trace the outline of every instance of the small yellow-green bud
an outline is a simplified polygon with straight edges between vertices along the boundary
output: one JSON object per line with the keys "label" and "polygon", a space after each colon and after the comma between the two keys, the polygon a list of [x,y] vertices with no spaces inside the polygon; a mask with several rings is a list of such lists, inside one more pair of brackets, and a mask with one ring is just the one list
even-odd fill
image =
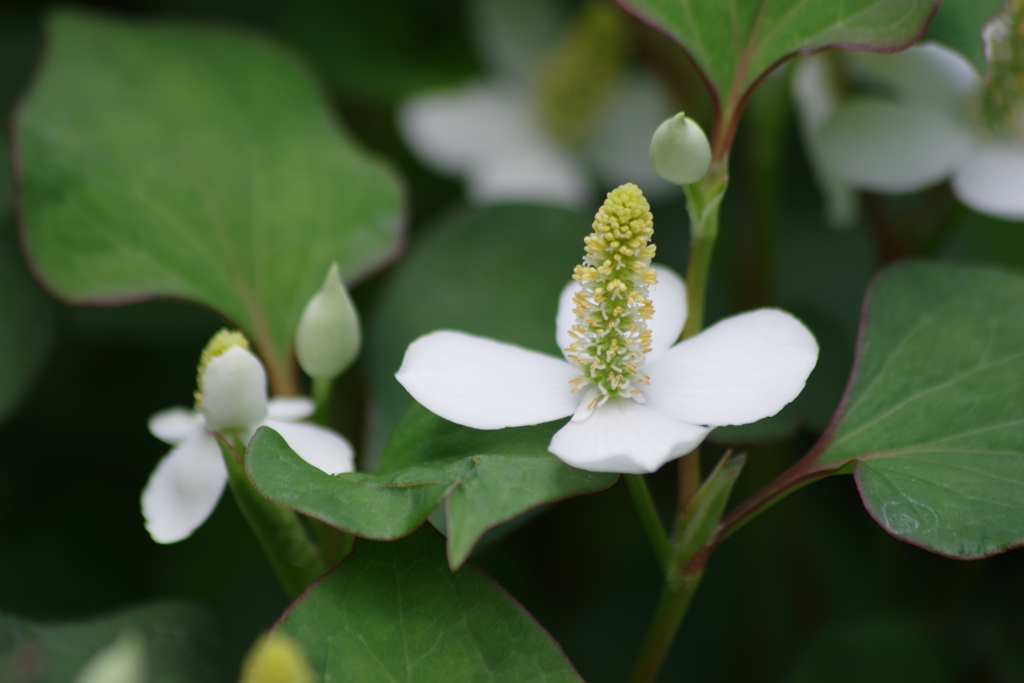
{"label": "small yellow-green bud", "polygon": [[295,338],[297,360],[305,373],[313,377],[333,379],[351,364],[358,354],[361,346],[361,334],[358,314],[341,279],[337,264],[333,263],[320,290],[310,299],[302,315]]}
{"label": "small yellow-green bud", "polygon": [[659,124],[652,138],[649,153],[652,168],[666,181],[679,185],[691,184],[700,180],[707,174],[712,158],[709,142],[701,126],[681,112]]}
{"label": "small yellow-green bud", "polygon": [[281,632],[274,631],[260,637],[247,655],[243,663],[240,683],[312,683],[316,680],[303,650],[297,642]]}

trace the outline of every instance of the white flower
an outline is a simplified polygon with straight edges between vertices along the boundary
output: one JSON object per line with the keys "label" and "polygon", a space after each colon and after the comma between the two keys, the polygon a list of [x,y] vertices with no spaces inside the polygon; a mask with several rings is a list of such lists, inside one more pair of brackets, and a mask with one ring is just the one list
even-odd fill
{"label": "white flower", "polygon": [[856,188],[887,193],[910,193],[951,178],[953,192],[963,203],[980,212],[1011,220],[1024,220],[1024,138],[1004,138],[986,131],[975,111],[983,82],[973,66],[956,52],[933,42],[890,55],[856,52],[846,55],[856,79],[869,81],[889,96],[857,96],[842,103],[815,134],[821,157],[841,180]]}
{"label": "white flower", "polygon": [[[811,333],[795,317],[776,309],[760,309],[722,320],[693,338],[675,345],[686,319],[685,284],[668,268],[647,269],[654,248],[642,238],[651,231],[643,222],[646,201],[640,207],[634,185],[613,192],[595,221],[595,233],[587,239],[589,266],[576,267],[579,281],[570,283],[561,294],[556,322],[556,338],[565,358],[557,358],[520,347],[456,331],[436,331],[411,343],[396,377],[416,400],[442,418],[480,430],[539,424],[572,415],[572,419],[553,436],[548,449],[565,462],[583,470],[634,473],[650,472],[695,448],[715,426],[745,424],[773,415],[798,395],[817,360],[818,347]],[[604,253],[616,253],[631,243],[635,257],[626,257],[599,290],[593,287],[608,262]],[[617,192],[635,190],[621,202],[633,213],[609,218],[607,208]],[[597,296],[612,311],[602,324]],[[614,336],[618,340],[604,345],[600,354],[584,354]],[[639,229],[624,235],[614,232],[626,226]],[[623,284],[627,271],[636,273],[636,279]]]}
{"label": "white flower", "polygon": [[152,435],[174,447],[158,463],[142,492],[141,503],[147,529],[154,540],[160,543],[173,543],[189,537],[212,513],[224,489],[228,476],[217,439],[210,430],[237,430],[240,438],[247,442],[259,426],[269,426],[280,434],[294,451],[308,463],[330,474],[351,471],[353,467],[353,450],[345,439],[331,430],[311,424],[297,422],[314,413],[314,403],[306,397],[275,398],[267,401],[265,371],[257,358],[241,346],[233,346],[207,362],[201,376],[202,400],[201,412],[176,406],[153,414],[148,425]]}
{"label": "white flower", "polygon": [[649,166],[648,153],[651,133],[674,110],[658,81],[641,71],[616,79],[607,98],[594,103],[595,120],[591,129],[573,145],[558,141],[543,120],[541,80],[546,58],[553,52],[560,31],[554,3],[544,0],[482,0],[472,3],[473,25],[491,72],[486,78],[454,90],[424,94],[405,101],[399,111],[398,123],[408,145],[425,163],[442,172],[465,177],[469,199],[477,204],[511,200],[535,200],[578,206],[592,199],[591,168],[603,184],[614,186],[633,178],[662,196],[674,196],[678,189],[658,177]]}

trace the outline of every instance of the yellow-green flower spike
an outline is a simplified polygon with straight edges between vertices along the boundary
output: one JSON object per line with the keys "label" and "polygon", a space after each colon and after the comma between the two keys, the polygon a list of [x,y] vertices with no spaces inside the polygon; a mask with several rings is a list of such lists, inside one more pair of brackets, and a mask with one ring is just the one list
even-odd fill
{"label": "yellow-green flower spike", "polygon": [[250,343],[241,331],[221,328],[210,340],[202,351],[197,369],[197,389],[194,394],[196,411],[202,408],[203,377],[209,363],[233,347],[241,347],[247,351],[251,351]]}
{"label": "yellow-green flower spike", "polygon": [[585,238],[585,254],[582,265],[576,265],[573,277],[582,284],[574,299],[576,321],[569,333],[574,340],[566,350],[570,362],[580,370],[580,376],[572,380],[574,392],[586,387],[588,392],[581,408],[590,410],[614,397],[627,397],[643,403],[643,386],[649,384],[649,377],[640,371],[650,347],[651,333],[645,322],[655,313],[647,292],[649,286],[657,283],[655,271],[649,266],[657,248],[650,242],[653,231],[653,219],[648,202],[635,184],[629,183],[610,191],[593,221],[593,232]]}
{"label": "yellow-green flower spike", "polygon": [[549,132],[562,142],[569,144],[576,142],[594,127],[625,66],[628,55],[628,39],[620,16],[621,12],[613,3],[602,0],[590,0],[578,14],[578,18],[546,60],[540,83],[539,101],[543,120]]}
{"label": "yellow-green flower spike", "polygon": [[1024,131],[1024,50],[1024,0],[1009,0],[1004,11],[998,14],[985,28],[986,53],[989,64],[988,74],[980,98],[980,108],[985,127],[996,137],[1019,137]]}

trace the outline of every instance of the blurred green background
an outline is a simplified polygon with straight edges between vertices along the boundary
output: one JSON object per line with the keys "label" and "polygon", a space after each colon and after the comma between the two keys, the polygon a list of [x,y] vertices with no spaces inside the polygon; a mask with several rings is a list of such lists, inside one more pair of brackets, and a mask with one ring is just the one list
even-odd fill
{"label": "blurred green background", "polygon": [[[55,623],[95,617],[153,601],[193,600],[209,609],[210,680],[234,681],[242,651],[288,604],[230,497],[225,496],[211,519],[186,541],[169,547],[153,544],[143,528],[137,497],[165,446],[149,435],[145,420],[157,409],[190,401],[198,352],[222,321],[207,311],[176,302],[151,302],[119,308],[69,308],[37,290],[19,264],[7,167],[0,175],[0,275],[18,279],[19,304],[35,311],[40,342],[30,357],[16,360],[25,387],[0,417],[0,613],[16,618],[0,623],[0,654],[17,636],[16,620]],[[660,680],[685,681],[992,682],[1024,681],[1024,555],[1020,550],[977,562],[950,561],[894,540],[867,516],[850,477],[834,477],[792,495],[723,546],[714,559]],[[894,224],[884,240],[865,223],[846,233],[827,229],[785,93],[768,82],[744,120],[732,161],[732,181],[712,277],[709,320],[765,303],[790,309],[814,330],[822,346],[821,362],[799,404],[778,420],[716,436],[719,442],[741,443],[750,460],[733,500],[753,492],[804,453],[822,431],[842,391],[854,347],[861,297],[873,271],[894,255],[919,255],[1024,269],[1024,231],[1019,227],[955,208],[942,228],[921,240],[911,220],[940,195],[885,202]],[[389,0],[373,3],[127,0],[83,6],[125,15],[220,22],[270,35],[303,57],[319,76],[341,120],[365,147],[385,157],[404,176],[410,204],[408,252],[426,248],[468,210],[462,183],[427,171],[405,147],[395,125],[395,106],[412,91],[462,82],[479,71],[460,0]],[[661,586],[655,562],[622,483],[607,491],[553,505],[476,554],[475,559],[548,629],[589,683],[625,680]],[[8,2],[0,6],[0,104],[6,120],[37,65],[46,3]],[[335,422],[359,447],[376,441],[355,407],[367,393],[375,350],[339,380]],[[654,206],[660,260],[684,270],[686,252],[685,209],[679,200]],[[400,264],[361,283],[353,294],[369,325],[368,340],[387,333],[369,312],[386,300]],[[707,105],[684,61],[670,60],[688,110],[707,121]],[[650,478],[666,520],[674,502],[675,464]],[[637,41],[650,41],[652,59],[664,59],[660,41],[637,23]],[[774,154],[782,172],[754,176]],[[569,253],[566,274],[579,256]]]}

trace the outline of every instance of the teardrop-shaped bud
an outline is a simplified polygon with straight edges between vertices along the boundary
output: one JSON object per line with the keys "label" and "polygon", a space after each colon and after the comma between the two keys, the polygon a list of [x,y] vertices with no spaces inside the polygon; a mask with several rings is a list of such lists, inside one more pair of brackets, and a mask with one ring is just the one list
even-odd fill
{"label": "teardrop-shaped bud", "polygon": [[691,184],[703,179],[709,169],[712,158],[709,142],[701,127],[692,119],[680,112],[659,125],[652,138],[649,154],[652,168],[666,181],[679,185]]}
{"label": "teardrop-shaped bud", "polygon": [[331,379],[337,376],[351,364],[358,354],[361,346],[361,332],[358,314],[342,281],[337,264],[333,263],[321,288],[308,302],[302,315],[295,338],[296,354],[300,367],[311,377]]}
{"label": "teardrop-shaped bud", "polygon": [[314,683],[315,678],[307,658],[300,644],[290,637],[279,631],[273,631],[259,638],[243,662],[240,683]]}

